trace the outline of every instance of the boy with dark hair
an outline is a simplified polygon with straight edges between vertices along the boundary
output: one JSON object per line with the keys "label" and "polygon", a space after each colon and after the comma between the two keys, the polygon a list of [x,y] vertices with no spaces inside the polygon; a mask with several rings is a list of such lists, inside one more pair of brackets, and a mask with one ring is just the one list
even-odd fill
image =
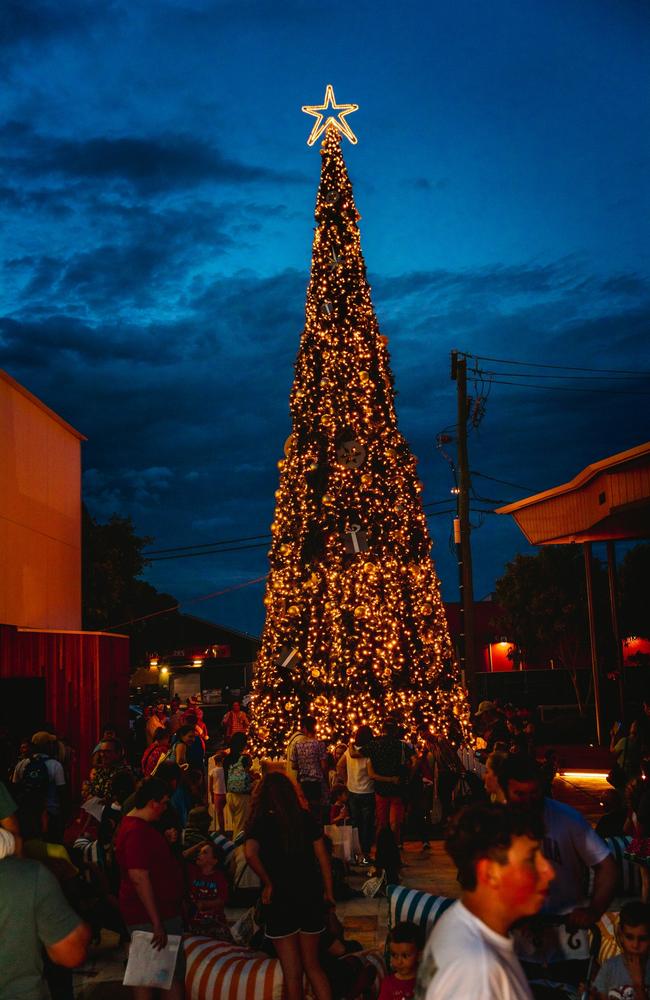
{"label": "boy with dark hair", "polygon": [[404,921],[397,924],[390,933],[387,941],[390,958],[391,973],[383,978],[378,1000],[412,1000],[415,990],[417,969],[422,949],[422,935],[421,930],[415,923]]}
{"label": "boy with dark hair", "polygon": [[642,998],[650,996],[650,964],[648,960],[650,953],[650,904],[634,900],[624,904],[620,912],[616,934],[617,940],[621,948],[621,954],[614,956],[603,963],[594,982],[593,992],[594,1000],[627,1000],[627,998]]}
{"label": "boy with dark hair", "polygon": [[499,804],[466,806],[452,821],[444,845],[458,870],[458,878],[463,890],[461,898],[446,911],[435,926],[425,948],[418,976],[418,997],[427,1000],[446,1000],[450,997],[473,997],[482,1000],[531,1000],[532,994],[507,932],[517,920],[534,915],[541,908],[554,871],[541,852],[543,825],[539,816]]}

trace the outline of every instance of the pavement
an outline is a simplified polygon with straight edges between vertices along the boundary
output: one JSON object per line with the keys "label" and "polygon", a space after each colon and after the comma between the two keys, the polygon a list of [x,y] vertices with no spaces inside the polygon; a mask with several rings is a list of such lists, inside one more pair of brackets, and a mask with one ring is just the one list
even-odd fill
{"label": "pavement", "polygon": [[[121,986],[126,959],[125,952],[118,948],[116,935],[107,931],[102,934],[101,944],[92,947],[88,960],[83,969],[75,973],[75,995],[78,1000],[118,1000],[131,997],[130,991]],[[459,891],[455,868],[445,852],[441,839],[433,839],[429,850],[423,850],[421,843],[407,841],[402,853],[404,864],[401,881],[403,885],[439,895],[458,897]],[[383,949],[388,927],[388,904],[385,897],[371,898],[361,897],[337,903],[337,915],[344,925],[346,938],[358,940],[365,948]],[[568,774],[555,779],[553,796],[577,809],[594,824],[603,812],[600,802],[602,794],[608,787],[602,771],[591,774],[587,771]],[[358,890],[368,876],[368,869],[351,865],[347,883]],[[231,921],[235,919],[245,910],[228,908],[226,912]]]}

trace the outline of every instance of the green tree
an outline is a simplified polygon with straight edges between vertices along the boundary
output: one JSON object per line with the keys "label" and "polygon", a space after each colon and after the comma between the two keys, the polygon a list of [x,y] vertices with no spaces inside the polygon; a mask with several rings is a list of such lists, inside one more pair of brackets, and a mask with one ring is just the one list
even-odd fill
{"label": "green tree", "polygon": [[82,615],[84,628],[99,631],[119,625],[119,631],[132,637],[132,660],[138,660],[148,647],[155,648],[155,618],[129,622],[173,606],[177,603],[172,596],[158,591],[140,577],[147,564],[143,551],[154,539],[136,534],[131,519],[113,515],[108,522],[101,524],[92,516],[84,505],[82,520]]}
{"label": "green tree", "polygon": [[619,567],[619,591],[621,628],[623,636],[635,635],[650,639],[650,544],[638,544],[627,551]]}
{"label": "green tree", "polygon": [[[506,565],[505,574],[496,582],[495,599],[502,612],[496,624],[521,651],[525,661],[541,662],[553,659],[570,674],[580,712],[585,711],[577,670],[589,660],[590,652],[584,560],[581,547],[570,545],[544,546],[536,555],[518,555]],[[600,564],[594,559],[595,592],[598,608],[597,621],[608,624],[606,597],[606,579]]]}
{"label": "green tree", "polygon": [[408,728],[421,723],[453,736],[467,731],[469,710],[455,664],[437,575],[430,553],[431,545],[414,455],[398,429],[386,337],[381,336],[367,283],[353,192],[336,132],[330,127],[323,142],[321,176],[316,205],[316,224],[305,316],[290,403],[293,430],[285,446],[272,531],[271,564],[265,600],[267,615],[254,682],[253,709],[261,748],[273,754],[282,752],[303,711],[315,715],[320,737],[347,739],[362,722],[379,728],[388,713],[397,713]]}

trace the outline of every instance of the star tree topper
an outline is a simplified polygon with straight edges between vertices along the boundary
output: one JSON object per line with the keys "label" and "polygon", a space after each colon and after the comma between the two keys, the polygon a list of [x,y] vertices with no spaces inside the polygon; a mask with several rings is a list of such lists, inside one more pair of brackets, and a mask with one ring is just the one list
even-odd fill
{"label": "star tree topper", "polygon": [[[349,114],[358,110],[358,104],[337,104],[332,85],[328,84],[326,88],[324,101],[321,105],[313,106],[302,106],[302,111],[317,119],[307,140],[307,145],[312,146],[327,129],[332,126],[348,139],[353,144],[357,144],[357,138],[344,118]],[[338,113],[335,115],[326,113],[329,111]]]}

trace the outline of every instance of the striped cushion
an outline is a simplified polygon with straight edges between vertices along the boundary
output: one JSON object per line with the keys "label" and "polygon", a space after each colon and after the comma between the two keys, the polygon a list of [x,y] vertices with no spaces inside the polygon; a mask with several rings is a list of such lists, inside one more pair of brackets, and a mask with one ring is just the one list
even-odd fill
{"label": "striped cushion", "polygon": [[[187,937],[184,942],[187,967],[186,976],[186,997],[190,1000],[285,1000],[284,980],[279,960],[249,949],[203,937]],[[376,952],[361,952],[354,955],[377,970],[376,985],[376,995],[382,979],[386,973],[386,966],[381,956]],[[307,985],[306,996],[313,999],[313,994]]]}
{"label": "striped cushion", "polygon": [[607,960],[620,953],[620,949],[616,936],[616,932],[619,914],[617,912],[609,911],[602,915],[598,923],[598,927],[601,934],[601,940],[599,952],[597,959],[600,966]]}
{"label": "striped cushion", "polygon": [[628,836],[608,838],[605,841],[617,864],[620,875],[620,880],[618,889],[622,895],[640,896],[641,891],[640,871],[635,864],[624,857],[624,853],[632,838]]}
{"label": "striped cushion", "polygon": [[260,953],[209,938],[189,937],[184,942],[187,967],[185,984],[187,1000],[283,1000],[284,984],[279,961]]}
{"label": "striped cushion", "polygon": [[455,901],[452,897],[437,896],[421,891],[411,889],[398,885],[388,885],[386,892],[389,903],[389,924],[391,928],[401,921],[410,921],[421,927],[426,938],[440,916]]}
{"label": "striped cushion", "polygon": [[214,832],[209,835],[213,843],[218,846],[222,853],[225,862],[231,861],[233,853],[237,847],[243,842],[244,836],[243,831],[233,841],[221,834]]}
{"label": "striped cushion", "polygon": [[74,842],[73,849],[80,852],[83,861],[87,864],[92,864],[101,867],[105,867],[105,853],[101,845],[98,840],[91,840],[86,837],[79,837]]}

